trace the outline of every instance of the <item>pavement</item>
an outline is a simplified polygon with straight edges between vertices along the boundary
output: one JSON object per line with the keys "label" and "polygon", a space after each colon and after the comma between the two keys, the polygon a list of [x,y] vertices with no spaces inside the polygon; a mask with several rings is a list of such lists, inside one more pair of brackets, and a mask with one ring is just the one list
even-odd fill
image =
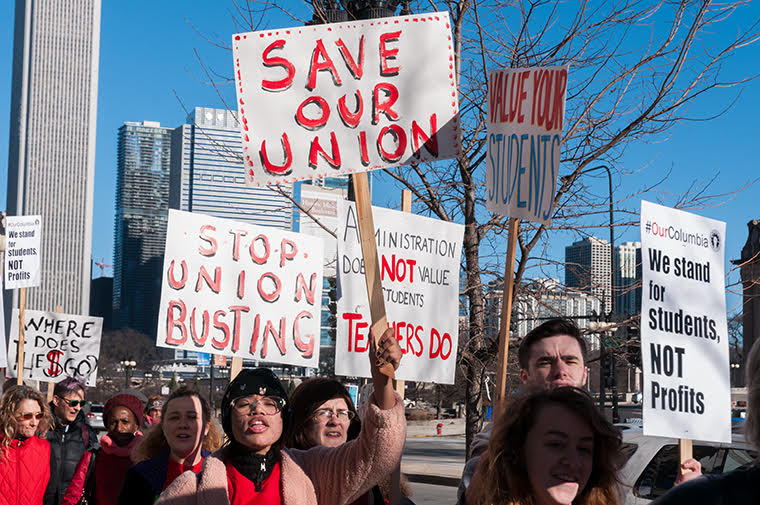
{"label": "pavement", "polygon": [[[458,487],[464,465],[465,443],[464,435],[465,431],[464,419],[449,419],[447,420],[419,421],[408,421],[407,426],[407,440],[401,464],[401,470],[411,482],[443,486]],[[441,435],[437,435],[437,427],[439,423],[443,425],[441,429]]]}

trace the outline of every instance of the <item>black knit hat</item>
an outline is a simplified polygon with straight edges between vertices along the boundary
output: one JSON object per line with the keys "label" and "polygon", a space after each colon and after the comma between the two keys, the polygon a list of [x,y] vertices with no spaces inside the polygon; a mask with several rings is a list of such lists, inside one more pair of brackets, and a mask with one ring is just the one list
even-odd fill
{"label": "black knit hat", "polygon": [[291,410],[287,392],[280,380],[270,369],[262,367],[253,369],[244,369],[231,381],[226,390],[222,399],[221,406],[222,427],[229,440],[234,440],[231,428],[231,403],[238,398],[251,395],[274,396],[280,397],[286,402],[281,412],[283,423],[283,434],[287,433],[290,426]]}

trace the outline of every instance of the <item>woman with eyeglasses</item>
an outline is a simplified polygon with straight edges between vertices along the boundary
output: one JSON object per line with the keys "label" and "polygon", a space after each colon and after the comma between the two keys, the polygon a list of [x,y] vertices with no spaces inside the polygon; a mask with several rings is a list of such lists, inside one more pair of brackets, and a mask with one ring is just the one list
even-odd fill
{"label": "woman with eyeglasses", "polygon": [[399,461],[405,438],[406,427],[402,401],[394,392],[391,379],[381,373],[380,368],[387,363],[397,369],[402,352],[391,328],[379,340],[377,349],[371,348],[369,353],[374,387],[373,397],[364,421],[364,428],[357,439],[337,447],[317,447],[304,451],[284,448],[285,435],[292,421],[292,411],[285,388],[273,372],[265,368],[244,370],[229,384],[222,401],[222,426],[229,440],[227,445],[205,459],[199,476],[185,471],[162,494],[156,503],[168,505],[189,505],[213,503],[217,505],[245,505],[268,504],[288,505],[349,504],[368,491],[382,476],[390,473]]}
{"label": "woman with eyeglasses", "polygon": [[[361,422],[353,401],[343,384],[334,379],[315,377],[304,381],[291,393],[290,400],[293,417],[291,427],[287,435],[287,448],[306,450],[318,446],[337,447],[349,441],[357,438],[361,430]],[[356,500],[354,504],[379,505],[384,503],[383,496],[390,496],[390,476],[386,476],[381,482]],[[402,482],[402,503],[407,505],[413,503],[407,498],[409,491],[406,485]]]}
{"label": "woman with eyeglasses", "polygon": [[128,469],[132,466],[131,453],[142,437],[139,427],[144,407],[143,401],[131,393],[122,392],[112,397],[106,402],[103,413],[104,423],[108,431],[100,438],[100,449],[85,452],[79,462],[62,501],[62,505],[75,505],[84,500],[89,505],[115,505]]}
{"label": "woman with eyeglasses", "polygon": [[16,386],[7,390],[0,400],[0,423],[3,427],[0,431],[0,505],[55,505],[56,475],[56,464],[49,445],[44,436],[50,425],[50,413],[43,397],[38,391],[27,386]]}
{"label": "woman with eyeglasses", "polygon": [[199,472],[204,458],[221,445],[221,436],[212,421],[212,414],[208,403],[198,392],[186,387],[181,387],[173,392],[162,405],[159,416],[153,416],[161,421],[152,426],[149,432],[135,448],[132,454],[132,459],[136,464],[128,470],[117,501],[118,505],[152,504],[164,489],[177,477],[185,471]]}

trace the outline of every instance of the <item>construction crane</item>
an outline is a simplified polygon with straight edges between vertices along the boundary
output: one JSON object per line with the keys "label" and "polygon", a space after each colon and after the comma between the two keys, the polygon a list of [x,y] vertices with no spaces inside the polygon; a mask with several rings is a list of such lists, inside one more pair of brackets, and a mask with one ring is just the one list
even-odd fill
{"label": "construction crane", "polygon": [[99,267],[100,269],[100,277],[103,277],[105,268],[113,268],[113,265],[107,264],[104,263],[104,257],[103,259],[102,257],[100,262],[96,261],[94,261],[95,266]]}

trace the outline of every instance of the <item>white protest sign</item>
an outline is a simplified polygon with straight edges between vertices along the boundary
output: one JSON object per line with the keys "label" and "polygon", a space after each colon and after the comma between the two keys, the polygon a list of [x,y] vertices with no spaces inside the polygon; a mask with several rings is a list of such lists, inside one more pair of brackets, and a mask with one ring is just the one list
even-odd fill
{"label": "white protest sign", "polygon": [[[6,343],[7,341],[5,333],[5,325],[4,304],[1,298],[0,301],[0,322],[4,322],[0,326],[0,368],[7,368],[7,350]],[[0,294],[2,291],[0,288]]]}
{"label": "white protest sign", "polygon": [[270,30],[233,35],[232,42],[237,95],[247,183],[257,185],[290,182],[406,164],[457,157],[461,147],[458,120],[458,102],[451,31],[448,13],[435,13]]}
{"label": "white protest sign", "polygon": [[278,229],[260,226],[170,209],[168,222],[157,335],[157,346],[302,366],[317,367],[319,358],[320,319],[323,260],[323,245],[321,239]]}
{"label": "white protest sign", "polygon": [[4,266],[5,270],[5,288],[9,289],[33,287],[39,286],[41,281],[40,270],[40,253],[41,215],[31,216],[7,216],[6,223],[7,242]]}
{"label": "white protest sign", "polygon": [[724,281],[725,223],[648,202],[642,200],[641,215],[642,273],[641,346],[644,376],[643,389],[643,415],[644,435],[650,435],[722,442],[731,442],[729,360]]}
{"label": "white protest sign", "polygon": [[[96,385],[103,320],[101,317],[75,315],[33,310],[25,310],[24,365],[24,379],[58,382],[69,376],[76,377],[91,387]],[[10,377],[17,376],[17,360],[19,328],[19,309],[13,309],[8,350],[9,366],[6,374]]]}
{"label": "white protest sign", "polygon": [[551,218],[560,160],[560,151],[568,71],[568,67],[534,67],[490,71],[488,91],[487,162],[486,175],[487,209],[498,214],[548,224]]}
{"label": "white protest sign", "polygon": [[[376,240],[388,321],[394,329],[404,357],[396,374],[397,379],[453,384],[457,351],[459,319],[459,269],[464,226],[378,207],[373,207]],[[338,250],[339,288],[335,369],[336,375],[370,377],[370,369],[368,360],[370,315],[358,229],[355,205],[341,199],[338,208]]]}

